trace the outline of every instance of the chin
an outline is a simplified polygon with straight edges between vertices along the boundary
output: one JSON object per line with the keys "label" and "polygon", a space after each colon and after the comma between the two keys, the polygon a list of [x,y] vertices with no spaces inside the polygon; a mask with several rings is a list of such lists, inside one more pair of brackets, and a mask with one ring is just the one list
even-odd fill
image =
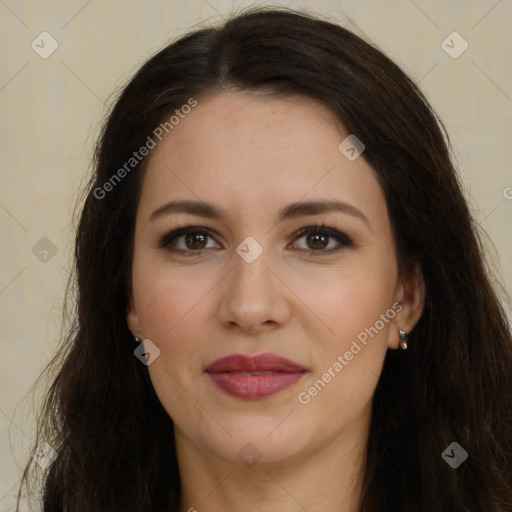
{"label": "chin", "polygon": [[232,424],[224,423],[226,429],[232,436],[223,433],[220,437],[205,442],[210,445],[210,449],[221,458],[231,463],[240,464],[251,467],[257,463],[260,467],[275,466],[290,460],[307,450],[308,444],[304,431],[291,423],[285,426],[281,423],[283,419],[266,418],[258,420],[253,416],[249,416]]}

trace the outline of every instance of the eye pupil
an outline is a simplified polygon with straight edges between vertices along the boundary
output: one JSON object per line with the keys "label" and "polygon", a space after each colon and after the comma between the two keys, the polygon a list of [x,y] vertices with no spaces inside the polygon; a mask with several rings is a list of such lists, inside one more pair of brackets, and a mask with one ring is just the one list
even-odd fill
{"label": "eye pupil", "polygon": [[193,249],[203,249],[206,244],[206,237],[204,234],[200,233],[188,233],[185,238],[185,242],[188,248]]}
{"label": "eye pupil", "polygon": [[[321,234],[312,234],[308,236],[308,243],[312,249],[321,249],[325,248],[326,244],[326,236]],[[320,245],[317,244],[319,243]]]}

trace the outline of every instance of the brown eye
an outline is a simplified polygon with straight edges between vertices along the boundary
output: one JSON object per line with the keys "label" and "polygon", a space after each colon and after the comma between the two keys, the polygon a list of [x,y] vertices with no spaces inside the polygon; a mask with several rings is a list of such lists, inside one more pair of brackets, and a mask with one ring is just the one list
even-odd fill
{"label": "brown eye", "polygon": [[307,244],[311,249],[320,250],[325,249],[327,246],[329,241],[329,237],[323,234],[319,234],[313,233],[315,234],[310,234],[306,235]]}
{"label": "brown eye", "polygon": [[200,233],[197,234],[193,233],[187,233],[184,238],[185,244],[189,249],[202,249],[206,246],[207,242],[207,235]]}
{"label": "brown eye", "polygon": [[[188,226],[176,230],[162,237],[159,243],[159,247],[168,249],[170,251],[193,256],[213,247],[208,247],[209,240],[215,240],[208,229],[194,226]],[[217,246],[212,248],[218,248],[220,247],[217,243]]]}
{"label": "brown eye", "polygon": [[298,234],[297,240],[303,238],[305,242],[305,247],[297,247],[298,243],[294,245],[300,250],[307,251],[311,255],[316,255],[329,254],[341,251],[345,247],[352,246],[353,244],[350,238],[344,234],[332,228],[325,227],[323,226],[314,226],[301,229]]}

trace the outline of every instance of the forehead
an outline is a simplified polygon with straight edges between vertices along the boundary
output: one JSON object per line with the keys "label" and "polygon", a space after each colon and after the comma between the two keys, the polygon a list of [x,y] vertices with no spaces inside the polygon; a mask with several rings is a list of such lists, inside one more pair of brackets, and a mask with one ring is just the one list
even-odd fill
{"label": "forehead", "polygon": [[278,166],[281,162],[306,157],[311,160],[318,156],[318,152],[332,146],[337,147],[342,129],[331,112],[323,105],[310,99],[299,96],[280,98],[252,92],[229,93],[225,92],[211,95],[199,100],[197,107],[176,126],[154,154],[155,158],[171,146],[176,150],[179,146],[184,150],[191,150],[187,157],[199,162],[203,161],[205,152],[215,153],[216,161],[228,164],[223,159],[232,160],[232,155],[244,156],[244,163],[265,158],[273,159],[267,164]]}
{"label": "forehead", "polygon": [[302,199],[333,199],[350,201],[370,210],[376,218],[386,214],[385,200],[373,170],[362,157],[350,162],[339,150],[340,143],[349,135],[326,106],[311,99],[297,96],[279,98],[246,93],[221,92],[198,100],[197,106],[168,133],[151,153],[143,182],[140,207],[144,214],[170,200],[187,198],[212,202],[241,211],[257,207],[268,211]]}

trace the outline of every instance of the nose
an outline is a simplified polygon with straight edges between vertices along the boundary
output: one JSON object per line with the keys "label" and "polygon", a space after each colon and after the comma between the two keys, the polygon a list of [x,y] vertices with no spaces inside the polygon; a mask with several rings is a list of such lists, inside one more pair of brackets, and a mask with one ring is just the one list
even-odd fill
{"label": "nose", "polygon": [[278,268],[269,251],[265,250],[253,261],[249,263],[235,252],[233,256],[233,267],[224,280],[223,297],[221,301],[218,313],[221,321],[225,326],[232,329],[236,327],[247,334],[255,334],[259,331],[264,330],[275,329],[285,324],[290,316],[290,303],[288,299],[290,292],[279,276]]}

